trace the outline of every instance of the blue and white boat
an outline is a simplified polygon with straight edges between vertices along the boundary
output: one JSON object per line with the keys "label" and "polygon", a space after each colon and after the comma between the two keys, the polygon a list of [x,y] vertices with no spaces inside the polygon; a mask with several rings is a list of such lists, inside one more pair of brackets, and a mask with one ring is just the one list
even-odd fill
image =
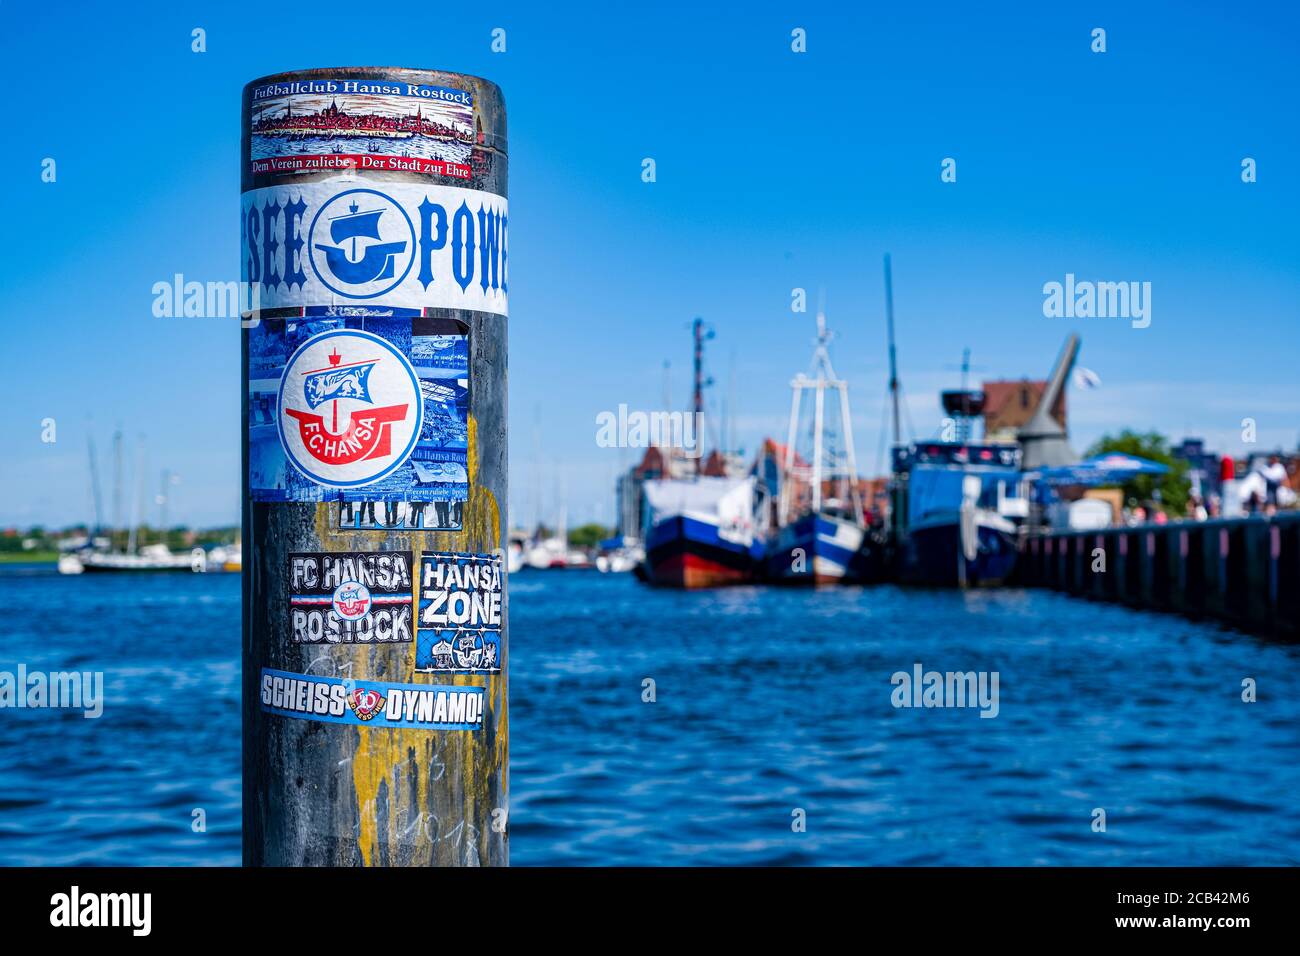
{"label": "blue and white boat", "polygon": [[646,481],[643,487],[645,502],[645,575],[648,583],[686,589],[709,588],[753,582],[761,573],[764,546],[762,535],[756,532],[763,505],[756,498],[755,478],[751,476],[739,479],[702,476],[692,480],[663,479]]}
{"label": "blue and white boat", "polygon": [[994,586],[1005,582],[1014,570],[1018,552],[1020,523],[1028,514],[1027,486],[1020,469],[1020,449],[1014,444],[977,444],[961,442],[928,442],[895,449],[892,519],[894,523],[899,578],[903,583],[936,586]]}
{"label": "blue and white boat", "polygon": [[[846,382],[837,378],[830,361],[828,346],[832,336],[819,309],[811,376],[800,373],[791,383],[793,393],[787,445],[779,451],[782,456],[776,530],[769,543],[766,562],[767,578],[775,582],[816,584],[859,583],[873,579],[881,561],[875,539],[868,535],[854,448]],[[801,415],[805,392],[812,400],[807,432]],[[801,443],[806,451],[802,457],[795,449]]]}

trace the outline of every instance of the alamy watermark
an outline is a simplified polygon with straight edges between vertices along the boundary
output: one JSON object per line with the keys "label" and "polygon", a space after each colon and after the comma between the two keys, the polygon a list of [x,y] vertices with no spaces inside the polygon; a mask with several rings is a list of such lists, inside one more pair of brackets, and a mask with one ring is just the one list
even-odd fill
{"label": "alamy watermark", "polygon": [[980,708],[980,718],[995,718],[999,712],[999,672],[978,671],[952,672],[925,671],[918,661],[911,672],[899,671],[890,676],[894,689],[891,693],[891,702],[895,708],[976,708]]}
{"label": "alamy watermark", "polygon": [[152,313],[156,318],[230,318],[241,319],[246,327],[255,327],[258,323],[257,315],[260,310],[261,283],[238,281],[187,281],[182,273],[175,273],[171,281],[156,281],[150,289],[153,296]]}
{"label": "alamy watermark", "polygon": [[686,458],[700,458],[702,454],[703,413],[698,413],[630,410],[626,404],[619,404],[617,412],[603,411],[596,415],[596,445],[603,448],[641,448],[656,447],[680,449]]}
{"label": "alamy watermark", "polygon": [[1074,273],[1067,273],[1064,282],[1050,281],[1044,284],[1042,291],[1044,295],[1043,315],[1050,318],[1096,317],[1101,318],[1129,318],[1133,328],[1147,328],[1151,323],[1151,282],[1123,281],[1117,282],[1076,280]]}
{"label": "alamy watermark", "polygon": [[79,885],[73,885],[67,893],[56,893],[50,899],[51,910],[49,920],[51,926],[59,928],[96,927],[111,927],[128,928],[135,937],[150,936],[151,924],[152,894],[147,892],[114,893],[108,892],[81,892]]}
{"label": "alamy watermark", "polygon": [[98,719],[103,714],[103,672],[29,671],[25,664],[19,664],[15,672],[0,670],[0,708],[18,708],[81,709],[85,719]]}

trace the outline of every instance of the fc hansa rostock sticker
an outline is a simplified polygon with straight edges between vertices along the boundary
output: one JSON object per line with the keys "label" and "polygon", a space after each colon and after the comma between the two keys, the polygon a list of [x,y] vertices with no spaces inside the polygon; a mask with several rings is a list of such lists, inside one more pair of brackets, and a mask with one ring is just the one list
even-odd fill
{"label": "fc hansa rostock sticker", "polygon": [[413,594],[410,552],[385,551],[381,552],[310,552],[290,554],[290,630],[294,643],[319,645],[330,644],[409,643],[413,641]]}
{"label": "fc hansa rostock sticker", "polygon": [[304,342],[285,365],[279,388],[278,421],[283,448],[290,463],[313,482],[337,489],[376,483],[406,462],[415,446],[423,421],[423,402],[419,379],[406,356],[389,342],[367,331],[339,329],[320,334]]}
{"label": "fc hansa rostock sticker", "polygon": [[287,320],[264,320],[248,331],[248,463],[250,496],[256,501],[336,502],[337,526],[358,530],[459,529],[468,492],[468,421],[470,390],[467,337],[462,322],[432,318],[324,317]]}

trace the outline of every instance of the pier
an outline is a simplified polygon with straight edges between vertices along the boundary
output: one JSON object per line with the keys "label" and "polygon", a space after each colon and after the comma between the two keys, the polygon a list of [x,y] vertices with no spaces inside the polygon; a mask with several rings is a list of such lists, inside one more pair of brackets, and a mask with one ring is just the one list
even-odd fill
{"label": "pier", "polygon": [[1081,597],[1214,620],[1243,630],[1291,641],[1300,640],[1300,594],[1292,585],[1300,576],[1300,514],[1292,512],[1274,516],[1149,524],[1077,531],[1053,531],[1029,535],[1023,542],[1017,577],[1022,585],[1051,588]]}

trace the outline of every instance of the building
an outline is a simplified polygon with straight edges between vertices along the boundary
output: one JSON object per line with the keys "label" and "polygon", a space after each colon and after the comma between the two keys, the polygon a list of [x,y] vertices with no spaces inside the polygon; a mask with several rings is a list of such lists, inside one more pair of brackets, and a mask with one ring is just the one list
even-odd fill
{"label": "building", "polygon": [[666,478],[685,479],[695,475],[695,459],[689,458],[678,448],[667,449],[656,446],[651,446],[646,449],[641,461],[619,476],[616,483],[617,522],[616,533],[625,538],[640,539],[644,499],[643,485],[646,480]]}
{"label": "building", "polygon": [[[1046,387],[1046,381],[1013,380],[985,381],[982,386],[985,399],[983,416],[985,441],[1011,441],[1016,439],[1019,429],[1029,421]],[[1063,429],[1067,429],[1066,390],[1062,389],[1051,411],[1051,416]]]}

